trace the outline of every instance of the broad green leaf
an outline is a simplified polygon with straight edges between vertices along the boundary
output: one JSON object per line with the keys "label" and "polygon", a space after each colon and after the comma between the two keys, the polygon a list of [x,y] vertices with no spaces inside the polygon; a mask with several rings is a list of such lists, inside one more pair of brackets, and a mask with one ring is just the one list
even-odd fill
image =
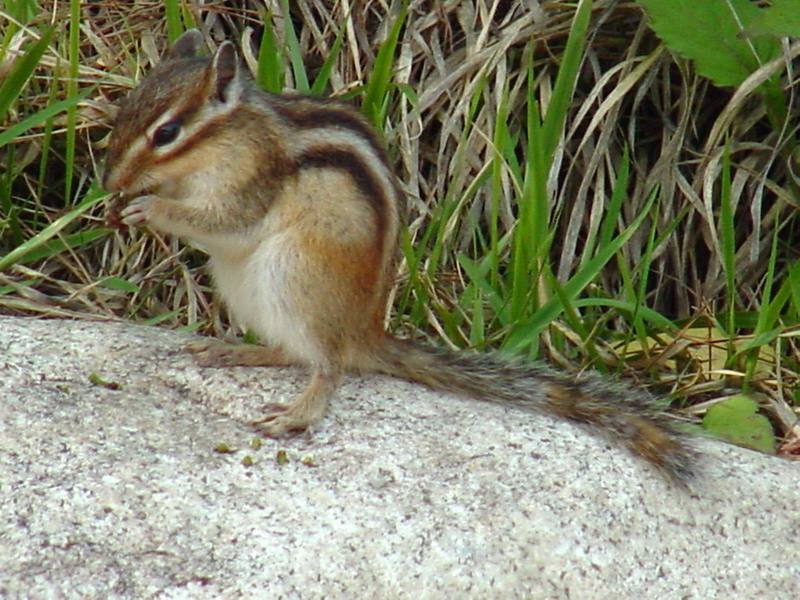
{"label": "broad green leaf", "polygon": [[737,395],[711,407],[707,412],[703,420],[703,427],[709,432],[716,436],[735,444],[767,453],[774,453],[776,441],[772,427],[768,419],[762,415],[758,414],[758,404],[747,396]]}
{"label": "broad green leaf", "polygon": [[761,65],[778,55],[780,48],[778,41],[771,38],[749,39],[744,36],[745,30],[763,12],[757,5],[749,0],[640,0],[646,11],[653,29],[670,49],[694,62],[699,73],[710,79],[718,86],[737,86]]}
{"label": "broad green leaf", "polygon": [[752,36],[765,35],[770,35],[778,37],[800,37],[800,2],[796,0],[771,0],[771,6],[763,8],[746,29],[747,33]]}

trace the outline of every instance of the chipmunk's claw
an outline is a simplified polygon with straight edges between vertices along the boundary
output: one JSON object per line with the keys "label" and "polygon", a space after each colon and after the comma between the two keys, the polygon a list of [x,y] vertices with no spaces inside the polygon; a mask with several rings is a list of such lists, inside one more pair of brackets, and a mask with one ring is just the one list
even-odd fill
{"label": "chipmunk's claw", "polygon": [[132,201],[119,212],[123,223],[129,226],[138,226],[146,224],[151,220],[154,207],[157,197],[152,195],[145,195],[136,198]]}
{"label": "chipmunk's claw", "polygon": [[287,405],[275,403],[271,403],[266,406],[265,411],[267,414],[262,418],[252,422],[251,425],[260,433],[271,438],[284,438],[299,434],[308,429],[311,424],[306,416],[294,414],[292,405]]}

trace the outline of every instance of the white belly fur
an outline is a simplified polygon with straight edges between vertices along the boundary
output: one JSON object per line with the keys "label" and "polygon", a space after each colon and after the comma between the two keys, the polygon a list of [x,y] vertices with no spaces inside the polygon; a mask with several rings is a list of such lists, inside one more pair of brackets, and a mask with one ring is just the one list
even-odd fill
{"label": "white belly fur", "polygon": [[237,322],[255,332],[263,344],[280,346],[292,359],[307,363],[314,363],[317,355],[316,348],[307,335],[303,321],[297,317],[289,288],[289,276],[297,266],[292,263],[291,237],[286,232],[269,236],[258,244],[253,251],[245,255],[234,258],[212,252],[211,257],[212,274],[223,299]]}

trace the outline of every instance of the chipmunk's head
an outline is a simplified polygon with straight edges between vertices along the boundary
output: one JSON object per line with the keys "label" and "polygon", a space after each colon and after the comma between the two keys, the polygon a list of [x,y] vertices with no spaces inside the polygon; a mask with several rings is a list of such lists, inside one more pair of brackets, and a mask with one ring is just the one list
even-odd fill
{"label": "chipmunk's head", "polygon": [[190,30],[180,37],[160,61],[122,103],[110,138],[102,186],[108,191],[132,194],[144,190],[157,191],[160,186],[180,181],[213,160],[213,142],[224,127],[226,119],[239,104],[244,86],[237,53],[232,43],[224,41],[211,58],[197,56],[204,40],[199,30]]}

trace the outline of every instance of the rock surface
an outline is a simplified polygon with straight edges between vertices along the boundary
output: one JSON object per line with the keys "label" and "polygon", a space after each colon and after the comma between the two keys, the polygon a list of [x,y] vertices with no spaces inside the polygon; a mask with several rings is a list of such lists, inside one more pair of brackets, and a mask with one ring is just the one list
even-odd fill
{"label": "rock surface", "polygon": [[[180,349],[190,336],[122,323],[47,321],[0,317],[0,597],[5,598],[664,598],[790,598],[800,591],[800,465],[703,440],[702,473],[691,494],[670,486],[641,461],[578,428],[543,417],[435,393],[406,382],[379,377],[347,378],[326,420],[313,432],[288,441],[263,440],[261,448],[250,447],[255,436],[245,423],[258,417],[262,402],[287,399],[306,382],[301,369],[200,369]],[[234,453],[214,452],[223,441]]]}

